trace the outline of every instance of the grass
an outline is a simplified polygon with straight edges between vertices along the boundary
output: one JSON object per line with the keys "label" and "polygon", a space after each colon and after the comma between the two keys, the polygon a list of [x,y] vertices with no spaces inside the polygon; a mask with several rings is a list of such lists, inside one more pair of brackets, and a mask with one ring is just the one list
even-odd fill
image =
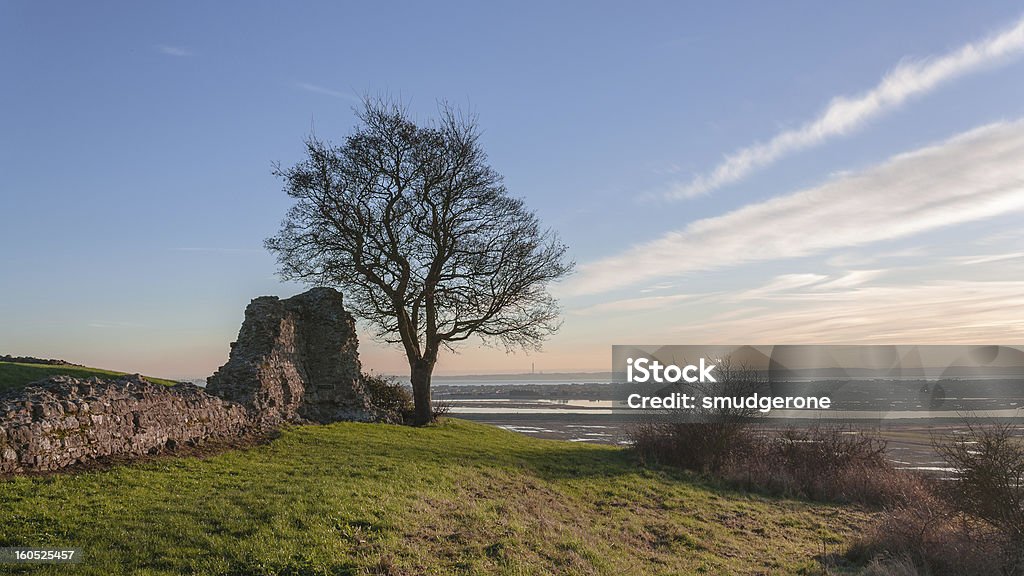
{"label": "grass", "polygon": [[[0,362],[0,392],[23,387],[28,384],[55,375],[66,375],[78,378],[86,378],[94,376],[104,378],[122,376],[126,373],[86,367],[67,365],[58,365]],[[173,381],[156,378],[146,377],[151,382],[170,386],[176,383]]]}
{"label": "grass", "polygon": [[637,466],[627,451],[613,447],[536,439],[471,422],[450,419],[426,428],[350,423],[288,428],[272,443],[204,458],[171,458],[91,472],[0,480],[0,546],[77,547],[84,549],[84,562],[77,565],[4,566],[14,573],[66,574],[246,574],[335,575],[358,574],[821,574],[815,555],[837,551],[868,523],[868,515],[854,508],[751,495],[709,485],[686,473]]}

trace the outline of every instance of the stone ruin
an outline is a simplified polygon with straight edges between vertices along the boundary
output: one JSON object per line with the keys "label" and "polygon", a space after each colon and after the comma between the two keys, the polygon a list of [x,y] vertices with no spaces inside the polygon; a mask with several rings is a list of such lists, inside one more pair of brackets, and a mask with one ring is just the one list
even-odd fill
{"label": "stone ruin", "polygon": [[353,317],[344,310],[341,293],[329,288],[316,288],[291,298],[262,297],[254,299],[247,308],[237,342],[232,343],[229,361],[208,379],[207,389],[184,383],[170,387],[154,384],[137,375],[113,380],[85,379],[57,376],[0,395],[0,474],[55,470],[104,457],[134,457],[218,439],[227,440],[263,434],[284,423],[326,423],[343,420],[372,421],[400,421],[401,416],[376,407],[363,382]]}
{"label": "stone ruin", "polygon": [[354,319],[343,307],[341,292],[328,288],[316,288],[283,301],[273,296],[256,298],[247,307],[237,342],[232,343],[230,358],[207,382],[207,392],[248,406],[254,419],[273,425],[285,421],[310,421],[323,423],[344,420],[372,421],[381,419],[364,390]]}

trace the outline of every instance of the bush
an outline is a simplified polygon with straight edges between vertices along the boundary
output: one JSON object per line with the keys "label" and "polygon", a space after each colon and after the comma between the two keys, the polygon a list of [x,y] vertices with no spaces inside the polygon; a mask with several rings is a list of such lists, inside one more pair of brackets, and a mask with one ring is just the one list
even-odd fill
{"label": "bush", "polygon": [[1022,472],[1024,468],[1024,449],[1015,435],[1015,428],[1007,426],[983,427],[968,425],[967,435],[935,439],[936,449],[954,470],[954,480],[929,485],[930,490],[885,511],[877,525],[854,546],[849,555],[855,559],[872,560],[872,566],[887,566],[890,558],[909,559],[920,573],[935,576],[958,575],[997,575],[1012,576],[1024,574],[1024,541],[1022,537],[1021,508]]}
{"label": "bush", "polygon": [[725,422],[666,422],[641,424],[630,428],[627,432],[635,452],[645,461],[706,473],[716,473],[741,454],[749,452],[755,439],[748,423],[729,421]]}
{"label": "bush", "polygon": [[395,378],[364,373],[362,376],[364,387],[372,405],[377,412],[381,420],[393,423],[403,423],[411,420],[414,412],[413,398],[409,389]]}
{"label": "bush", "polygon": [[969,425],[967,434],[953,438],[940,439],[936,443],[937,450],[956,472],[957,481],[950,485],[949,501],[955,503],[960,511],[976,515],[996,527],[1008,538],[1024,550],[1024,441],[1016,436],[1017,428],[1010,425],[983,427]]}
{"label": "bush", "polygon": [[710,474],[732,485],[753,491],[826,501],[860,503],[870,505],[892,505],[908,501],[925,491],[922,480],[909,473],[897,470],[885,458],[885,442],[874,435],[845,428],[818,426],[809,428],[759,432],[750,424],[737,421],[724,421],[715,423],[661,423],[638,426],[629,432],[634,449],[643,460]]}
{"label": "bush", "polygon": [[851,502],[875,506],[896,505],[917,497],[925,491],[922,480],[911,474],[897,469],[885,458],[886,443],[875,434],[847,428],[817,425],[806,429],[792,428],[775,432],[764,440],[754,451],[736,456],[722,471],[721,476],[732,483],[741,484],[750,489],[790,496],[837,502]]}

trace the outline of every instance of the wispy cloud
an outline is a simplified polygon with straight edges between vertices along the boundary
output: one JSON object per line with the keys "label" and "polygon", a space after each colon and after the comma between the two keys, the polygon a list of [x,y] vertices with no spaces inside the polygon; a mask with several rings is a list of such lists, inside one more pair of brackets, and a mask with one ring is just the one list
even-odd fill
{"label": "wispy cloud", "polygon": [[859,252],[855,251],[838,253],[828,258],[827,263],[831,266],[838,267],[865,266],[886,260],[913,259],[920,259],[928,256],[929,252],[924,246],[916,246],[897,250],[892,250],[880,252],[874,251],[870,253]]}
{"label": "wispy cloud", "polygon": [[928,92],[951,80],[1020,53],[1024,52],[1024,18],[1009,29],[976,42],[967,44],[940,57],[903,61],[868,92],[854,96],[835,97],[818,117],[800,127],[779,133],[768,141],[743,148],[728,156],[709,173],[701,174],[684,184],[677,186],[666,195],[670,198],[679,199],[701,195],[742,179],[755,170],[773,163],[783,157],[853,131],[872,119],[902,104],[908,99]]}
{"label": "wispy cloud", "polygon": [[828,279],[827,275],[808,273],[801,273],[797,274],[786,274],[778,276],[766,285],[744,292],[748,296],[753,296],[787,291],[792,289],[810,286],[818,284]]}
{"label": "wispy cloud", "polygon": [[866,270],[852,270],[837,278],[816,286],[817,289],[821,290],[844,289],[862,285],[878,278],[884,274],[887,270],[877,269],[870,269]]}
{"label": "wispy cloud", "polygon": [[175,248],[172,248],[172,251],[181,252],[194,252],[217,253],[251,253],[262,252],[262,249],[254,248],[234,248],[212,247],[179,247]]}
{"label": "wispy cloud", "polygon": [[161,54],[178,57],[184,57],[193,55],[193,52],[185,47],[172,45],[160,44],[155,46],[155,47]]}
{"label": "wispy cloud", "polygon": [[992,254],[971,256],[955,257],[951,258],[952,262],[963,265],[974,265],[991,263],[996,262],[1004,262],[1008,260],[1015,260],[1024,258],[1024,252],[1011,252],[1013,253]]}
{"label": "wispy cloud", "polygon": [[744,263],[810,256],[836,249],[861,246],[874,242],[901,238],[936,229],[1024,210],[1024,121],[994,123],[962,134],[937,145],[897,156],[876,167],[808,189],[749,205],[717,217],[699,220],[652,241],[627,249],[623,253],[580,266],[580,272],[559,287],[560,292],[577,295],[600,293],[692,272],[726,267]]}
{"label": "wispy cloud", "polygon": [[625,299],[601,303],[575,310],[574,314],[587,315],[596,313],[623,312],[635,312],[647,310],[663,309],[667,307],[684,301],[692,297],[684,294],[677,294],[673,295],[657,296]]}
{"label": "wispy cloud", "polygon": [[[753,287],[697,291],[656,300],[647,298],[626,298],[572,311],[573,323],[598,321],[599,330],[614,326],[615,334],[638,341],[681,341],[728,344],[737,342],[781,344],[796,343],[952,343],[1015,342],[1024,338],[1024,325],[1018,321],[1024,311],[1024,286],[1019,273],[1007,274],[997,263],[972,269],[969,280],[945,257],[921,266],[914,274],[908,275],[903,267],[780,274],[762,280]],[[651,323],[652,312],[661,320]]]}
{"label": "wispy cloud", "polygon": [[947,343],[1016,342],[1024,338],[1024,326],[1019,321],[1024,311],[1024,282],[1016,281],[946,281],[885,286],[877,285],[834,291],[822,291],[820,286],[805,291],[767,297],[775,302],[768,306],[749,307],[751,301],[764,301],[765,296],[753,297],[745,295],[730,296],[731,306],[747,305],[741,315],[725,312],[686,324],[686,338],[709,342],[820,343]]}
{"label": "wispy cloud", "polygon": [[355,102],[360,102],[360,99],[352,93],[335,90],[320,85],[304,82],[296,83],[296,87],[302,90],[313,93],[349,100]]}
{"label": "wispy cloud", "polygon": [[796,274],[784,274],[776,277],[761,286],[746,290],[720,293],[720,298],[731,303],[755,300],[789,301],[794,300],[813,300],[818,299],[831,300],[837,294],[846,294],[872,282],[885,274],[888,270],[880,269],[871,270],[849,270],[837,275],[804,273]]}

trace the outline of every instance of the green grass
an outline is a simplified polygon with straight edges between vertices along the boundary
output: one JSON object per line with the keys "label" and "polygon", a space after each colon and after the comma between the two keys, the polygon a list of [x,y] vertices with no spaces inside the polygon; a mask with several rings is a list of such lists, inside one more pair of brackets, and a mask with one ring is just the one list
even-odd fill
{"label": "green grass", "polygon": [[425,428],[355,423],[294,427],[269,444],[205,458],[169,458],[93,472],[0,480],[0,546],[83,547],[84,562],[74,566],[4,566],[14,573],[71,574],[279,574],[302,575],[387,574],[820,574],[815,555],[836,550],[869,520],[867,514],[852,508],[757,496],[707,485],[692,476],[664,469],[639,468],[626,451],[614,447],[541,440],[466,421],[450,420]]}
{"label": "green grass", "polygon": [[[102,378],[110,378],[124,375],[126,373],[86,367],[66,365],[58,365],[0,362],[0,392],[10,389],[20,388],[32,382],[46,378],[53,375],[67,375],[79,378],[86,378],[94,376]],[[145,377],[151,382],[171,386],[176,382],[164,379]]]}

